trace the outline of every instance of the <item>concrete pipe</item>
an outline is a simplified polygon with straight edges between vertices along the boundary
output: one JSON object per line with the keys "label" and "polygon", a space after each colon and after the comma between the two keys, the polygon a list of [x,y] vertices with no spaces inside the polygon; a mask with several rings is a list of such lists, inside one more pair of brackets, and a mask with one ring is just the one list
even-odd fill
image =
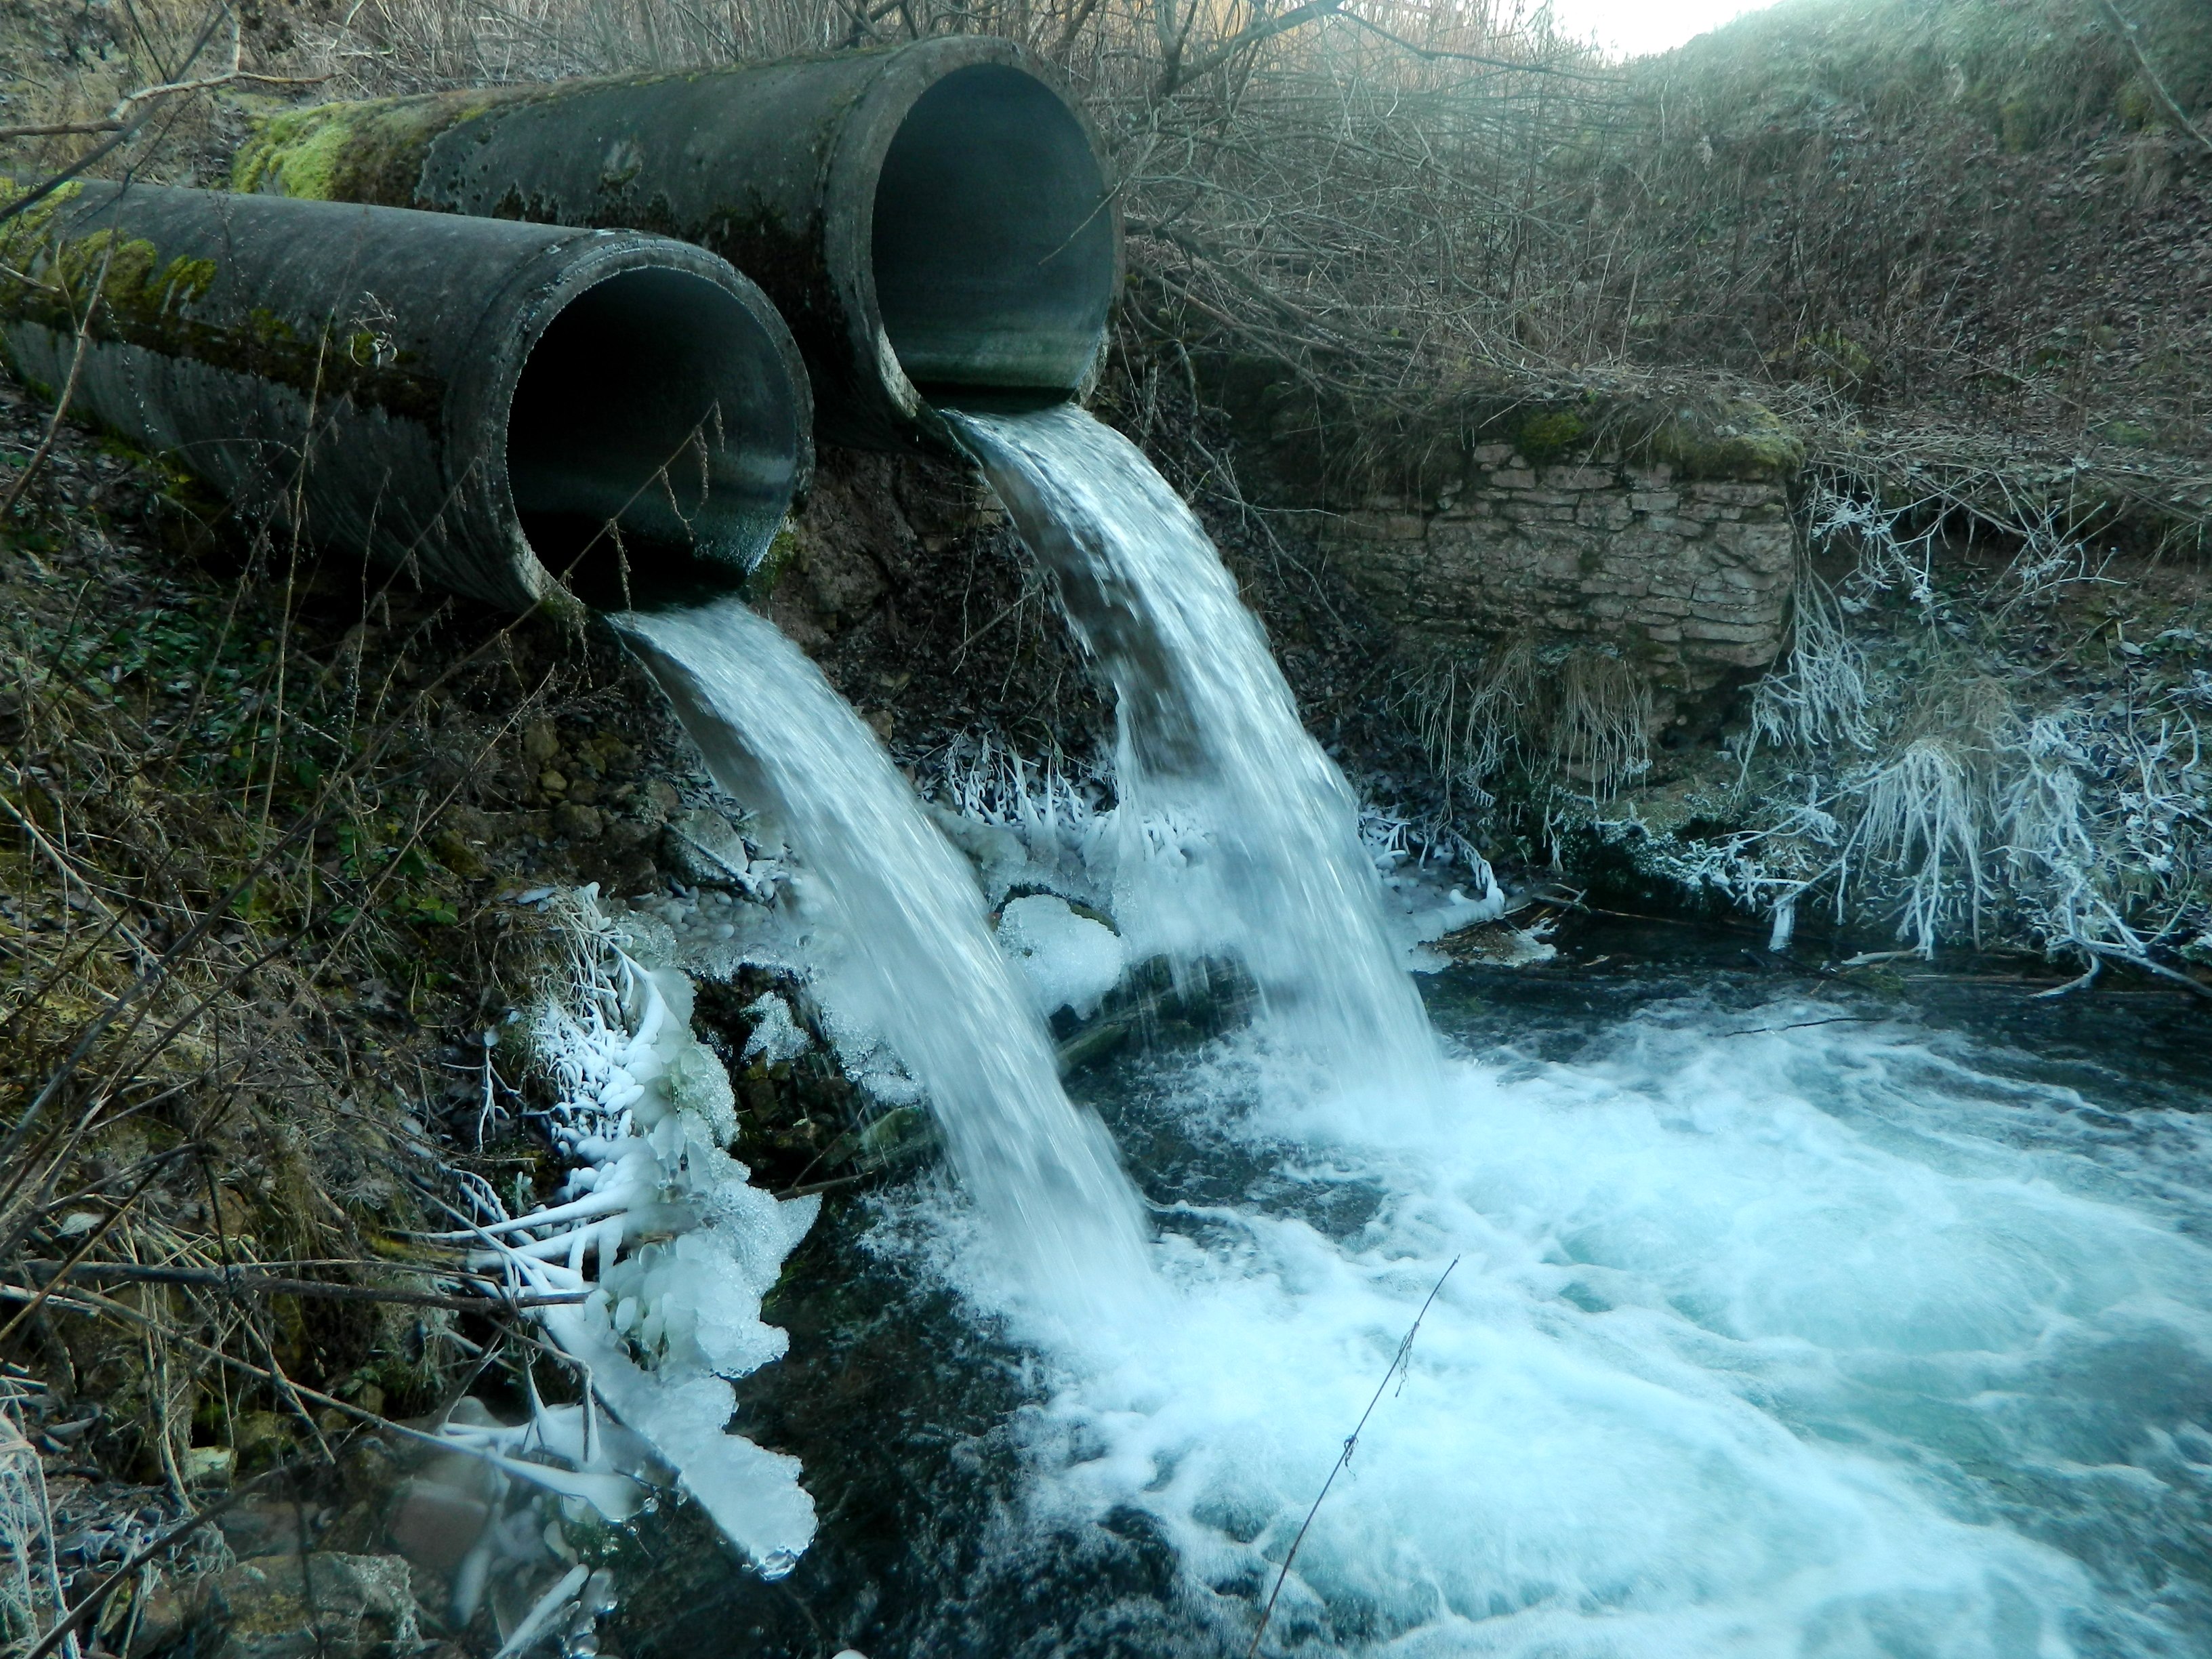
{"label": "concrete pipe", "polygon": [[890,448],[944,434],[928,402],[1000,392],[1062,398],[1079,392],[1099,362],[1121,269],[1121,219],[1097,131],[1031,52],[1002,39],[957,37],[732,69],[564,82],[299,109],[270,119],[237,158],[235,188],[579,225],[640,225],[692,240],[726,258],[760,284],[792,325],[813,379],[822,437],[839,444]]}
{"label": "concrete pipe", "polygon": [[[76,377],[70,408],[140,448],[166,454],[249,512],[295,522],[313,538],[415,569],[423,580],[505,607],[620,605],[636,592],[738,586],[764,554],[811,467],[807,381],[788,332],[764,296],[720,258],[684,242],[638,232],[563,229],[375,207],[84,182],[0,226],[0,332],[17,376],[53,391]],[[81,357],[76,327],[97,285]]]}

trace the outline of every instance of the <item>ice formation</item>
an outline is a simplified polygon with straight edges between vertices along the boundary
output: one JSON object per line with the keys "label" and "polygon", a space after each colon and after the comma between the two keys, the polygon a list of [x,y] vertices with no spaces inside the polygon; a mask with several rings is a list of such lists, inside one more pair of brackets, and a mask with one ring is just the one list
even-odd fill
{"label": "ice formation", "polygon": [[[723,1533],[769,1577],[787,1572],[813,1536],[813,1504],[798,1483],[799,1462],[725,1431],[734,1406],[731,1382],[783,1354],[787,1335],[760,1320],[761,1299],[818,1212],[818,1197],[781,1201],[748,1183],[748,1170],[724,1150],[735,1125],[731,1084],[719,1060],[690,1031],[692,985],[682,970],[641,961],[643,932],[609,921],[592,887],[551,895],[548,906],[569,943],[565,980],[533,1015],[531,1039],[560,1097],[544,1115],[550,1137],[574,1167],[553,1204],[512,1217],[487,1187],[471,1188],[480,1214],[453,1238],[480,1246],[473,1264],[502,1275],[517,1292],[589,1292],[586,1299],[536,1309],[544,1334],[587,1386],[582,1407],[544,1411],[515,1431],[449,1425],[446,1435],[461,1446],[491,1451],[505,1439],[555,1452],[587,1474],[637,1475],[639,1446],[665,1465]],[[607,1436],[594,1422],[603,1405],[635,1438]],[[601,1512],[620,1516],[620,1497],[595,1496]]]}
{"label": "ice formation", "polygon": [[1039,1012],[1049,1015],[1065,1007],[1085,1019],[1096,1013],[1102,1000],[1120,981],[1128,964],[1126,949],[1114,929],[1096,920],[1077,914],[1064,899],[1042,893],[1009,901],[1003,908],[997,934],[1001,946],[1021,972]]}

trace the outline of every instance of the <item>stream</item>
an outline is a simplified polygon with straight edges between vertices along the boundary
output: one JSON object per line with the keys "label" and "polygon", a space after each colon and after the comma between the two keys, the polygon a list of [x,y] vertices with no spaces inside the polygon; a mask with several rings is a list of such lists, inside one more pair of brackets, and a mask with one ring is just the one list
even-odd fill
{"label": "stream", "polygon": [[[2212,1238],[2200,1041],[2141,998],[2028,1006],[2022,986],[1881,974],[1855,988],[1689,929],[1657,939],[1587,923],[1552,964],[1408,975],[1346,783],[1304,726],[1264,638],[1199,523],[1127,441],[1066,406],[1011,413],[947,411],[1014,519],[1116,700],[1115,811],[1102,870],[1124,960],[1165,959],[1176,992],[1129,1045],[1059,1085],[1038,1018],[986,929],[984,895],[853,712],[777,630],[738,603],[617,618],[728,791],[760,806],[802,859],[795,896],[829,1006],[885,1040],[936,1115],[948,1153],[942,1170],[829,1206],[762,1311],[791,1334],[789,1355],[740,1382],[734,1430],[800,1462],[819,1530],[789,1576],[763,1583],[677,1509],[638,1535],[616,1638],[630,1655],[1114,1656],[1374,1654],[1561,1659],[2178,1659],[2212,1643]],[[1194,993],[1224,957],[1251,994],[1230,1012]],[[1452,895],[1464,921],[1504,902],[1486,868],[1480,902]]]}
{"label": "stream", "polygon": [[803,1460],[822,1532],[789,1579],[760,1583],[681,1509],[647,1524],[616,1640],[632,1655],[1242,1655],[1287,1547],[1425,1297],[1457,1261],[1300,1549],[1265,1638],[1264,1652],[1559,1656],[2194,1655],[2212,1643],[2212,1278],[2198,1013],[2163,995],[2031,1005],[2017,984],[1932,976],[1883,995],[1759,963],[1735,936],[1585,921],[1548,968],[1458,967],[1422,982],[1448,1057],[1442,1082],[1392,1112],[1242,1030],[1213,1035],[1172,1022],[1070,1085],[1105,1120],[1151,1209],[1167,1303],[1127,1326],[1041,1331],[955,1185],[933,1176],[830,1206],[769,1307],[793,1350],[739,1387],[741,1431]]}

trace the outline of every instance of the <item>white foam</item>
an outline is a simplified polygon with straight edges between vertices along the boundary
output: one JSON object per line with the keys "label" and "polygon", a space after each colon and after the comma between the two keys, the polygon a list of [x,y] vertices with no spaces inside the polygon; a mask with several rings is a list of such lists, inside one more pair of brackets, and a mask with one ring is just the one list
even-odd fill
{"label": "white foam", "polygon": [[[2203,1225],[2212,1206],[2173,1189],[2212,1141],[2198,1121],[2151,1115],[2113,1134],[2064,1094],[1997,1083],[1895,1028],[1761,1031],[1822,1011],[1632,1020],[1605,1056],[1584,1066],[1460,1063],[1425,1095],[1312,1095],[1243,1043],[1180,1080],[1175,1111],[1209,1168],[1259,1155],[1273,1198],[1186,1212],[1158,1247],[1170,1310],[1059,1350],[1060,1391],[1027,1421],[1036,1524],[1144,1510],[1176,1545],[1193,1590],[1263,1589],[1424,1297],[1456,1256],[1399,1389],[1387,1395],[1301,1550],[1268,1645],[1289,1647],[1327,1618],[1346,1650],[1540,1656],[1911,1655],[1945,1659],[2185,1652],[2124,1579],[2206,1492],[2211,1443],[2189,1414],[2212,1397],[2212,1255],[2176,1224]],[[2069,1505],[2088,1510],[2105,1577],[2028,1531]],[[1299,1214],[1299,1194],[1371,1197],[1372,1217],[1336,1237]]]}

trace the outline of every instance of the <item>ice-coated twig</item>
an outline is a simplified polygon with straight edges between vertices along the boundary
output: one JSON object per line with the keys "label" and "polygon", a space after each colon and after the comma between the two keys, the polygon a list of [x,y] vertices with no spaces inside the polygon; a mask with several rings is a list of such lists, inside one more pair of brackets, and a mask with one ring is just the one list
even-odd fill
{"label": "ice-coated twig", "polygon": [[526,1651],[547,1631],[559,1613],[574,1602],[589,1577],[589,1569],[580,1563],[571,1567],[536,1601],[495,1655],[493,1659],[509,1659]]}

